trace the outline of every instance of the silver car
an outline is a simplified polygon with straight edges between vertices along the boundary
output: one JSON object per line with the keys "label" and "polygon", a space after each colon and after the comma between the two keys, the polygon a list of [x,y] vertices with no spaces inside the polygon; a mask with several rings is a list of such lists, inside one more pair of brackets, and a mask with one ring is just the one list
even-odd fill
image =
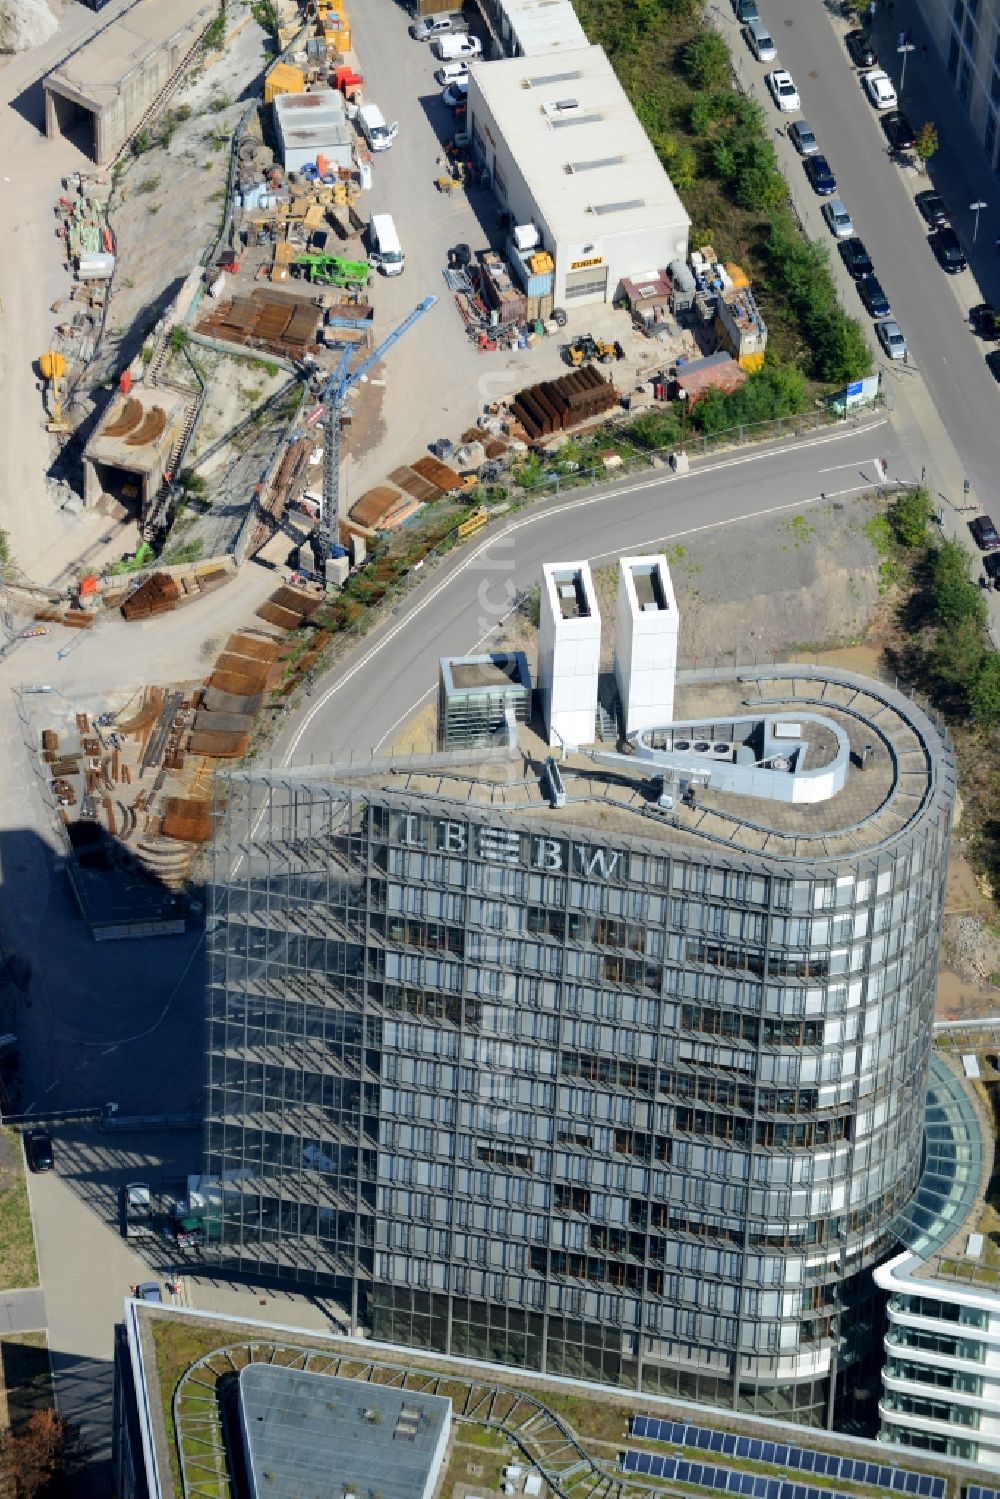
{"label": "silver car", "polygon": [[875,329],[877,337],[888,358],[892,360],[907,360],[908,352],[906,341],[896,321],[892,319],[886,319],[875,323]]}
{"label": "silver car", "polygon": [[818,153],[819,149],[818,142],[810,125],[804,120],[800,119],[792,123],[788,129],[788,135],[799,154],[804,157]]}
{"label": "silver car", "polygon": [[840,197],[833,197],[824,204],[822,210],[823,215],[832,234],[839,239],[851,237],[854,235],[854,227],[851,219]]}

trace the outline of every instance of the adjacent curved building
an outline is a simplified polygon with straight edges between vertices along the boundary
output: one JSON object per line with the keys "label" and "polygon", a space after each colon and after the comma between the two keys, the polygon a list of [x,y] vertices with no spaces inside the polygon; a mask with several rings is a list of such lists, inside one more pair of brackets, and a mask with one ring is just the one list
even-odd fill
{"label": "adjacent curved building", "polygon": [[340,1293],[375,1337],[824,1425],[873,1424],[882,1315],[872,1300],[871,1268],[894,1248],[892,1221],[912,1195],[921,1170],[926,1080],[955,771],[948,740],[906,695],[846,671],[784,666],[678,674],[671,723],[642,730],[624,744],[558,751],[526,728],[508,748],[315,771],[232,772],[225,780],[212,905],[206,1173],[219,1192],[220,1257],[257,1275],[276,1272]]}

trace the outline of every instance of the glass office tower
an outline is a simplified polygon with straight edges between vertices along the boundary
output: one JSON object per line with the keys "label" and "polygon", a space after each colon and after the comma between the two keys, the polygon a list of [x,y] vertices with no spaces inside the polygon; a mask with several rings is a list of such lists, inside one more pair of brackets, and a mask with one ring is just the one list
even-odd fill
{"label": "glass office tower", "polygon": [[869,1271],[893,1247],[892,1220],[912,1195],[921,1167],[925,1091],[955,770],[943,733],[909,697],[847,672],[784,666],[769,671],[680,673],[671,729],[617,753],[567,752],[553,781],[549,746],[526,729],[515,747],[345,768],[232,772],[223,778],[209,914],[210,976],[205,1174],[218,1203],[215,1251],[222,1265],[338,1295],[376,1338],[823,1424],[865,1424],[877,1400],[880,1323]]}

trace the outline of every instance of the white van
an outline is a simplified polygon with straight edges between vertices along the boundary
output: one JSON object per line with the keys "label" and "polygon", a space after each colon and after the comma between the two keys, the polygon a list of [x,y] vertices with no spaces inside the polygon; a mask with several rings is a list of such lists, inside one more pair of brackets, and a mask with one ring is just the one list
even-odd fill
{"label": "white van", "polygon": [[370,244],[369,263],[373,268],[380,269],[387,277],[401,274],[404,268],[405,258],[394,222],[390,214],[378,214],[372,216],[370,224]]}
{"label": "white van", "polygon": [[443,88],[455,83],[468,83],[468,64],[464,59],[445,63],[436,71],[435,76],[436,80]]}
{"label": "white van", "polygon": [[478,37],[458,34],[440,36],[432,45],[436,55],[442,62],[479,57],[482,52],[482,45]]}
{"label": "white van", "polygon": [[355,122],[363,135],[371,151],[381,151],[389,148],[395,139],[398,132],[398,123],[387,124],[380,109],[375,104],[365,104],[358,109]]}

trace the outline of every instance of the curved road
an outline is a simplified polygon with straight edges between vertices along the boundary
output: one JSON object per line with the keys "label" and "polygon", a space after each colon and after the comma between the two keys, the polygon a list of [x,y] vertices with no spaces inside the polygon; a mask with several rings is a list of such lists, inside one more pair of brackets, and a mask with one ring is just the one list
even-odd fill
{"label": "curved road", "polygon": [[[663,471],[545,501],[492,528],[479,543],[453,553],[401,607],[328,674],[278,738],[273,759],[276,764],[320,763],[380,749],[396,727],[437,687],[439,656],[485,648],[488,637],[510,610],[515,596],[538,582],[542,561],[579,560],[601,561],[676,541],[709,528],[750,526],[760,517],[872,488],[877,481],[873,459],[886,457],[891,478],[910,479],[913,474],[885,418],[876,418],[861,426],[850,425],[705,460],[680,477]],[[734,533],[734,567],[740,563]]]}

